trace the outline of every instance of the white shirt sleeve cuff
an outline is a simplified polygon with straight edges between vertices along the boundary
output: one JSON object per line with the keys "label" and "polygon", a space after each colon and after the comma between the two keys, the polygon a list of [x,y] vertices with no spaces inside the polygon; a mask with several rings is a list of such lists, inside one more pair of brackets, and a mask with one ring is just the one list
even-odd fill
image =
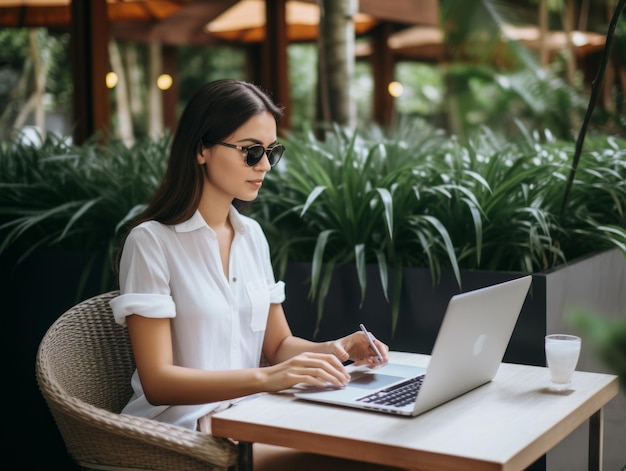
{"label": "white shirt sleeve cuff", "polygon": [[110,301],[110,305],[116,322],[122,325],[126,325],[126,317],[130,315],[135,314],[151,318],[175,318],[175,305],[170,295],[154,294],[145,294],[129,293],[120,295]]}

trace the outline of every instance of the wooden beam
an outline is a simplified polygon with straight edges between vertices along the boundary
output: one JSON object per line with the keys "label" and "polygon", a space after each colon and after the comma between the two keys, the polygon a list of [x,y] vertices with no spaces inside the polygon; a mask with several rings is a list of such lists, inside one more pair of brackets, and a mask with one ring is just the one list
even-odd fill
{"label": "wooden beam", "polygon": [[71,0],[71,45],[72,65],[74,89],[73,94],[73,105],[74,113],[73,120],[74,130],[73,137],[75,145],[82,143],[99,131],[105,132],[109,130],[110,122],[110,94],[105,82],[105,77],[109,67],[108,45],[109,35],[106,0],[95,0],[91,1],[77,0]]}
{"label": "wooden beam", "polygon": [[392,51],[389,50],[388,43],[389,37],[393,31],[392,25],[388,22],[383,22],[375,27],[371,34],[372,40],[372,53],[371,58],[372,72],[374,84],[373,91],[373,118],[375,122],[382,126],[387,126],[391,124],[394,113],[394,107],[393,98],[388,91],[388,85],[394,78],[394,67],[395,63]]}
{"label": "wooden beam", "polygon": [[288,56],[287,51],[288,45],[286,15],[286,0],[266,1],[266,22],[265,26],[266,32],[262,48],[262,62],[261,66],[262,78],[261,86],[270,94],[275,102],[285,107],[282,126],[288,129],[290,125],[290,100],[288,70]]}

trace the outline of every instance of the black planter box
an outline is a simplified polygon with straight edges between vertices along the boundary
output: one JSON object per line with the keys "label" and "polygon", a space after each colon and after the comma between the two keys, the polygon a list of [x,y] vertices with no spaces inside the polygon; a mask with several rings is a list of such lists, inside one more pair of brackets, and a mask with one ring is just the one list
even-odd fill
{"label": "black planter box", "polygon": [[[428,269],[406,268],[403,273],[400,311],[396,330],[392,332],[391,304],[385,299],[379,280],[378,269],[375,265],[367,266],[367,288],[363,305],[359,307],[361,293],[354,266],[339,266],[334,275],[326,301],[322,318],[317,333],[317,305],[308,300],[310,264],[289,264],[285,277],[287,296],[284,306],[291,327],[295,334],[311,339],[320,340],[333,339],[354,332],[361,321],[381,340],[389,345],[392,350],[430,354],[449,301],[453,295],[517,278],[525,274],[502,272],[462,272],[462,290],[450,270],[444,272],[438,283],[434,284]],[[546,284],[544,275],[536,275],[524,305],[505,356],[507,362],[544,366],[543,338],[546,331]]]}

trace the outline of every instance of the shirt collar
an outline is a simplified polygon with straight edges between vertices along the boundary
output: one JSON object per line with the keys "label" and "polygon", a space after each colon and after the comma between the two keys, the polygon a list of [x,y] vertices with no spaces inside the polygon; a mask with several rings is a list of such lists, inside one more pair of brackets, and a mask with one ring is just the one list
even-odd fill
{"label": "shirt collar", "polygon": [[[175,232],[190,232],[206,227],[213,231],[204,220],[198,209],[196,210],[192,217],[181,223],[174,225]],[[247,223],[242,215],[231,205],[229,211],[229,218],[236,232],[246,233],[247,228]]]}

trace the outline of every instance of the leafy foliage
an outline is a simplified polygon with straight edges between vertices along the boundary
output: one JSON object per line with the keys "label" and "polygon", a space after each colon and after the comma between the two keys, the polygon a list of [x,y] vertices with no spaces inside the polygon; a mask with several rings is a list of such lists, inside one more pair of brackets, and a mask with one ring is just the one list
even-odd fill
{"label": "leafy foliage", "polygon": [[117,141],[110,141],[105,145],[95,139],[81,146],[73,146],[63,139],[50,135],[40,147],[18,142],[0,141],[0,231],[1,236],[0,254],[15,244],[19,247],[22,260],[38,248],[45,247],[63,248],[93,252],[106,251],[112,261],[125,226],[143,207],[153,192],[164,171],[170,140],[168,136],[158,141],[145,140],[130,148]]}
{"label": "leafy foliage", "polygon": [[312,262],[310,297],[318,300],[319,318],[335,265],[355,263],[363,297],[367,286],[365,265],[377,263],[384,292],[393,303],[394,325],[397,320],[399,293],[395,292],[389,297],[390,278],[401,277],[402,268],[407,266],[428,267],[436,281],[443,268],[452,268],[460,285],[460,269],[536,272],[550,269],[584,255],[616,246],[626,252],[626,143],[614,137],[599,136],[590,138],[563,215],[560,211],[574,147],[572,143],[558,140],[547,131],[530,133],[521,124],[517,140],[499,138],[484,128],[465,144],[414,120],[404,123],[386,133],[377,128],[354,132],[336,127],[322,141],[309,131],[291,135],[286,140],[287,151],[280,164],[267,176],[264,188],[252,209],[268,235],[278,273],[283,274],[288,262]]}

